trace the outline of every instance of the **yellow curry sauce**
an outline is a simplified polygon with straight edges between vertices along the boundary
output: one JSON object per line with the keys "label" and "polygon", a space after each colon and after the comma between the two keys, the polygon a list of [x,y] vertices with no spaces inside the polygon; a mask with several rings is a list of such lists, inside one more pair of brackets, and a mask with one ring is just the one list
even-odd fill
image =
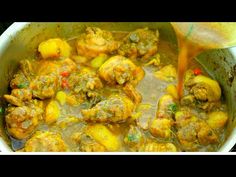
{"label": "yellow curry sauce", "polygon": [[153,30],[146,28],[136,30],[132,32],[110,32],[94,27],[88,27],[85,32],[78,37],[68,40],[56,38],[44,41],[38,46],[39,57],[33,60],[21,60],[18,70],[10,82],[11,93],[3,96],[9,104],[6,110],[6,129],[12,141],[13,150],[26,152],[39,151],[61,152],[66,151],[96,152],[115,151],[150,152],[203,151],[217,151],[224,140],[224,127],[228,121],[227,108],[221,98],[221,90],[218,83],[207,75],[193,59],[190,64],[184,78],[184,88],[183,97],[179,98],[176,87],[177,81],[177,53],[173,45],[160,39],[158,30]]}

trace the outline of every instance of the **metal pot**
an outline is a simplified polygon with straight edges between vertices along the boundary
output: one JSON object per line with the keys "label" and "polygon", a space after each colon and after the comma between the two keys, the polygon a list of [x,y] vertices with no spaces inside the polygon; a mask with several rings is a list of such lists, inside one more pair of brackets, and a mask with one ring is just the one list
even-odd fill
{"label": "metal pot", "polygon": [[[120,31],[130,31],[139,28],[148,27],[154,29],[159,29],[160,35],[164,40],[171,41],[177,46],[175,34],[170,24],[171,23],[147,22],[120,22],[116,23],[86,22],[82,22],[78,23],[14,23],[4,32],[0,38],[0,97],[1,95],[0,106],[4,106],[4,102],[2,98],[3,94],[7,93],[9,82],[18,65],[17,65],[20,59],[30,58],[35,56],[35,50],[40,42],[49,38],[56,37],[68,38],[76,36],[84,30],[88,26],[95,26],[103,28],[101,29]],[[236,95],[236,79],[234,78],[236,75],[236,48],[228,48],[230,49],[217,50],[213,50],[203,53],[198,57],[196,59],[210,75],[220,83],[228,108],[230,118],[226,130],[226,140],[219,150],[221,152],[228,152],[236,143],[236,107],[235,103]],[[0,121],[0,151],[5,152],[12,152],[9,141],[4,129],[4,116],[1,114]]]}

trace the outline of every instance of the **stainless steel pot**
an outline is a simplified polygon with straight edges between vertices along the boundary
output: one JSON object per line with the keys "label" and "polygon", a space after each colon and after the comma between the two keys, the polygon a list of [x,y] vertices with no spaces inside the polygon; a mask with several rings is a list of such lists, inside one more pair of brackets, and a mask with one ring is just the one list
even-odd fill
{"label": "stainless steel pot", "polygon": [[[1,95],[7,92],[9,81],[17,66],[20,59],[33,58],[35,54],[35,50],[40,42],[49,38],[56,37],[68,38],[71,37],[76,36],[84,30],[88,26],[95,26],[100,27],[103,29],[120,31],[124,30],[128,32],[137,28],[148,27],[153,29],[158,28],[161,36],[164,39],[173,42],[176,46],[176,39],[175,34],[170,24],[171,23],[147,22],[136,23],[124,22],[115,23],[91,22],[88,23],[84,22],[79,23],[14,23],[4,32],[0,38],[0,97],[0,106],[5,105]],[[236,79],[234,78],[236,75],[236,48],[229,48],[231,49],[215,50],[209,51],[202,54],[197,58],[198,62],[204,67],[209,74],[219,82],[222,88],[224,96],[228,105],[230,118],[227,128],[227,139],[218,151],[225,152],[229,152],[236,142],[236,107],[235,103],[236,97]],[[10,144],[4,129],[4,117],[0,116],[0,151],[5,152],[11,152]]]}

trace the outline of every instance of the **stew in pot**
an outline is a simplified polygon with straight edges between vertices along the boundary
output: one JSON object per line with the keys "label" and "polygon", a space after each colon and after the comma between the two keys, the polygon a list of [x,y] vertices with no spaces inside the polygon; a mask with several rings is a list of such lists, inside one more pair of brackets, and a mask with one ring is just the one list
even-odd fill
{"label": "stew in pot", "polygon": [[173,44],[160,39],[158,30],[154,30],[146,28],[140,29],[130,32],[106,31],[96,27],[88,27],[84,33],[73,39],[52,38],[42,42],[38,47],[38,58],[30,60],[26,59],[21,60],[17,71],[9,84],[11,89],[9,94],[3,95],[8,104],[5,113],[6,130],[11,140],[13,151],[28,152],[44,151],[55,152],[74,151],[87,152],[124,151],[143,152],[217,151],[225,139],[225,132],[224,128],[228,119],[227,108],[222,98],[221,89],[218,82],[208,76],[198,63],[192,60],[184,78],[184,84],[183,97],[179,98],[176,87],[177,81],[177,53]]}

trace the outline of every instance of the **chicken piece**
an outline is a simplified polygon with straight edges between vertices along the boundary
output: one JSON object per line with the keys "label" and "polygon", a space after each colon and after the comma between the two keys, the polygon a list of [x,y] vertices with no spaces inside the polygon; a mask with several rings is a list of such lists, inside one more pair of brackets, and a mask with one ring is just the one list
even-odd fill
{"label": "chicken piece", "polygon": [[191,122],[196,122],[198,120],[197,117],[191,115],[190,110],[188,109],[182,109],[184,110],[177,111],[175,114],[175,124],[177,127],[178,128],[184,127],[185,126]]}
{"label": "chicken piece", "polygon": [[64,76],[63,73],[63,72],[67,72],[68,74],[68,75],[77,70],[77,66],[75,62],[69,58],[67,58],[58,62],[59,64],[59,71],[61,76],[66,77],[69,77],[66,75]]}
{"label": "chicken piece", "polygon": [[130,127],[127,133],[124,138],[124,143],[129,147],[131,151],[138,151],[139,147],[141,147],[145,141],[144,137],[142,133],[136,126],[130,125]]}
{"label": "chicken piece", "polygon": [[54,75],[38,75],[40,76],[36,76],[36,78],[30,83],[30,87],[32,90],[34,99],[35,98],[43,99],[52,98],[54,96],[57,90],[58,84],[58,77],[57,77]]}
{"label": "chicken piece", "polygon": [[123,87],[123,89],[124,91],[128,98],[129,97],[137,106],[140,102],[141,104],[142,98],[142,97],[140,93],[133,87],[134,86],[128,83]]}
{"label": "chicken piece", "polygon": [[217,101],[220,99],[221,95],[221,89],[217,81],[211,79],[207,77],[202,75],[199,75],[195,77],[187,84],[191,87],[190,93],[192,93],[195,97],[197,99],[203,101],[207,101],[212,102]]}
{"label": "chicken piece", "polygon": [[158,47],[159,33],[157,29],[156,33],[153,31],[152,31],[147,28],[142,28],[144,29],[138,29],[134,31],[129,33],[125,38],[122,44],[118,50],[118,52],[120,55],[128,57],[132,59],[141,58],[145,60],[149,58],[154,55],[157,51]]}
{"label": "chicken piece", "polygon": [[65,59],[58,62],[59,66],[60,75],[61,73],[67,71],[65,72],[72,73],[74,71],[76,71],[77,67],[77,65],[74,61],[69,58],[65,58]]}
{"label": "chicken piece", "polygon": [[194,73],[192,69],[190,69],[186,71],[184,77],[184,83],[187,87],[189,83],[195,76]]}
{"label": "chicken piece", "polygon": [[85,133],[97,142],[105,147],[107,151],[118,151],[121,147],[120,141],[119,141],[118,137],[113,134],[107,127],[101,124],[96,124],[88,126],[85,132]]}
{"label": "chicken piece", "polygon": [[151,142],[147,142],[149,143],[145,143],[139,150],[139,152],[177,152],[177,150],[176,146],[172,143],[163,143]]}
{"label": "chicken piece", "polygon": [[38,67],[36,69],[36,75],[49,75],[51,74],[58,75],[60,66],[59,62],[53,61],[55,60],[39,60],[41,61],[37,61],[37,65]]}
{"label": "chicken piece", "polygon": [[218,137],[210,127],[208,124],[202,121],[202,122],[199,123],[200,128],[197,135],[198,137],[199,143],[203,145],[206,145],[218,143],[219,141]]}
{"label": "chicken piece", "polygon": [[172,65],[167,65],[165,66],[159,70],[154,73],[154,76],[159,79],[167,82],[174,82],[172,81],[176,80],[177,74],[176,68]]}
{"label": "chicken piece", "polygon": [[28,87],[30,83],[30,82],[27,78],[20,69],[13,77],[13,78],[10,82],[10,86],[12,89],[23,88],[28,88]]}
{"label": "chicken piece", "polygon": [[32,80],[30,79],[34,76],[34,72],[31,62],[29,60],[25,59],[26,60],[21,60],[20,63],[20,69],[26,77],[28,80]]}
{"label": "chicken piece", "polygon": [[159,99],[157,112],[156,115],[157,118],[171,118],[169,119],[173,118],[174,115],[177,110],[177,105],[174,99],[171,95],[166,94],[164,95]]}
{"label": "chicken piece", "polygon": [[24,105],[24,101],[30,101],[32,98],[32,91],[28,89],[13,89],[11,93],[11,95],[9,95],[5,94],[4,97],[5,98],[7,102],[11,103],[13,105],[18,106],[22,106]]}
{"label": "chicken piece", "polygon": [[220,102],[219,101],[215,102],[201,101],[196,99],[194,95],[190,94],[187,95],[182,97],[180,102],[182,106],[187,106],[191,107],[196,108],[196,107],[207,111],[211,111],[214,108],[216,108],[220,106]]}
{"label": "chicken piece", "polygon": [[103,84],[100,79],[96,74],[95,72],[89,71],[83,71],[80,73],[73,73],[69,76],[68,83],[69,86],[71,90],[73,90],[75,94],[79,94],[80,95],[80,99],[85,101],[87,99],[94,105],[96,104],[103,99],[103,97],[100,92],[103,87]]}
{"label": "chicken piece", "polygon": [[181,118],[178,118],[178,125],[179,123],[178,129],[177,136],[184,150],[191,151],[197,151],[200,147],[202,145],[206,145],[218,143],[218,138],[217,136],[207,123],[202,120],[199,119],[194,116],[192,116],[189,118],[185,117],[184,119],[180,121]]}
{"label": "chicken piece", "polygon": [[69,58],[66,58],[62,60],[42,60],[38,61],[37,65],[38,65],[37,69],[36,70],[37,75],[52,75],[50,74],[58,75],[63,73],[61,72],[66,72],[71,73],[77,69],[77,66],[75,62]]}
{"label": "chicken piece", "polygon": [[85,109],[81,110],[82,115],[84,120],[86,121],[97,122],[123,122],[125,121],[131,116],[134,109],[134,105],[132,101],[128,98],[123,96],[116,95],[112,95],[107,99],[102,101],[97,104],[93,108],[89,109]]}
{"label": "chicken piece", "polygon": [[222,128],[224,127],[228,120],[228,116],[227,113],[220,111],[215,111],[210,113],[209,112],[207,122],[209,126],[213,129],[217,129]]}
{"label": "chicken piece", "polygon": [[197,151],[200,146],[197,135],[198,133],[198,126],[197,122],[193,121],[192,123],[191,121],[187,123],[188,124],[184,126],[179,129],[178,128],[177,137],[179,141],[182,146],[182,149],[186,151]]}
{"label": "chicken piece", "polygon": [[60,134],[52,132],[46,131],[37,131],[26,143],[24,149],[25,152],[64,152],[68,151],[68,147],[67,146],[63,140]]}
{"label": "chicken piece", "polygon": [[18,71],[13,77],[13,78],[10,83],[10,87],[13,89],[17,89],[18,88],[20,89],[24,88],[28,88],[31,80],[32,80],[33,76],[34,76],[34,72],[31,62],[28,60],[21,60],[19,64],[20,71],[19,69]]}
{"label": "chicken piece", "polygon": [[190,94],[188,95],[186,95],[182,97],[180,102],[182,106],[195,106],[196,102],[196,100],[194,96],[195,95]]}
{"label": "chicken piece", "polygon": [[28,106],[14,107],[10,107],[7,112],[6,119],[5,117],[8,132],[15,138],[18,139],[22,139],[26,138],[31,135],[36,128],[40,120],[42,120],[43,110],[42,108],[37,105],[31,104]]}
{"label": "chicken piece", "polygon": [[59,38],[55,38],[51,39],[44,41],[39,44],[38,50],[43,58],[44,59],[51,58],[68,57],[69,57],[71,50],[71,48],[67,42]]}
{"label": "chicken piece", "polygon": [[100,77],[108,83],[108,84],[113,85],[119,84],[121,85],[125,83],[130,82],[135,85],[144,77],[144,70],[143,72],[142,68],[138,67],[130,60],[129,59],[122,56],[117,55],[110,58],[99,68],[98,72]]}
{"label": "chicken piece", "polygon": [[75,93],[83,92],[85,93],[89,93],[87,92],[97,90],[103,88],[103,85],[101,81],[97,75],[93,72],[82,72],[80,73],[72,73],[68,80],[69,86],[70,88],[74,90]]}
{"label": "chicken piece", "polygon": [[[190,94],[183,98],[181,102],[186,105],[187,104],[197,107],[204,110],[210,111],[215,107],[219,107],[220,103],[221,91],[221,89],[217,81],[211,79],[207,77],[202,75],[199,75],[197,76],[187,80],[189,81],[185,83],[185,84],[190,91]],[[191,101],[191,105],[190,103]]]}
{"label": "chicken piece", "polygon": [[[12,80],[10,81],[10,85],[11,89],[25,89],[29,88],[29,85],[32,78],[34,74],[33,71],[31,63],[30,64],[29,60],[21,60],[20,62],[19,69],[15,75],[14,73]],[[15,100],[12,102],[17,102],[16,99],[17,98],[10,97],[9,100]]]}
{"label": "chicken piece", "polygon": [[111,32],[103,30],[99,29],[101,28],[93,27],[87,27],[86,32],[79,37],[76,45],[77,51],[78,54],[84,56],[89,59],[91,59],[98,56],[100,54],[110,54],[119,48],[119,42],[115,41],[113,37]]}
{"label": "chicken piece", "polygon": [[149,129],[150,132],[153,136],[161,138],[170,138],[171,136],[171,131],[172,121],[168,119],[162,118],[164,119],[155,119],[152,121],[150,126]]}

